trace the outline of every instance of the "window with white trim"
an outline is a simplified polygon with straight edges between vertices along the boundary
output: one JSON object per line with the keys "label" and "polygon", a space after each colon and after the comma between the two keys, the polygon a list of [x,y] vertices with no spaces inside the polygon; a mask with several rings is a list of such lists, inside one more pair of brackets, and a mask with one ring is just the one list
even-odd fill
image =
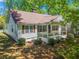
{"label": "window with white trim", "polygon": [[57,31],[59,27],[58,25],[52,25],[52,31]]}
{"label": "window with white trim", "polygon": [[47,26],[45,25],[38,25],[38,32],[46,32],[47,30]]}
{"label": "window with white trim", "polygon": [[24,30],[25,26],[23,24],[22,26],[22,33],[24,33]]}
{"label": "window with white trim", "polygon": [[30,25],[30,32],[33,32],[34,34],[35,30],[35,25]]}
{"label": "window with white trim", "polygon": [[22,33],[32,33],[33,32],[34,34],[35,30],[35,25],[22,25]]}
{"label": "window with white trim", "polygon": [[26,33],[30,33],[29,32],[30,27],[28,25],[24,27],[26,28],[25,29]]}

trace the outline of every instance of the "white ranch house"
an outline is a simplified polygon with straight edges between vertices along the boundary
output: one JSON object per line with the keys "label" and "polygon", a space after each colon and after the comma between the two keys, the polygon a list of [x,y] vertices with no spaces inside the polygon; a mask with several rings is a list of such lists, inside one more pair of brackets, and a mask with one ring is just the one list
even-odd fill
{"label": "white ranch house", "polygon": [[67,26],[64,26],[60,25],[60,22],[64,20],[61,15],[56,15],[54,16],[50,15],[40,14],[32,12],[17,11],[11,11],[10,16],[9,22],[8,22],[7,26],[7,30],[6,31],[9,35],[13,37],[16,42],[17,40],[17,39],[21,38],[25,38],[27,42],[27,40],[34,40],[35,39],[42,38],[43,41],[47,42],[48,38],[50,38],[54,37],[59,36],[63,38],[66,38],[67,36]]}

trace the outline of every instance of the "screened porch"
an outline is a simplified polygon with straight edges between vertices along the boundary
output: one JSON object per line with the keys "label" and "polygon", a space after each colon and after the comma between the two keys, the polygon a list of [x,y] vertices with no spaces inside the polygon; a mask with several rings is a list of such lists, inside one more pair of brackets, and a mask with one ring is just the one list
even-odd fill
{"label": "screened porch", "polygon": [[17,26],[20,27],[17,29],[19,29],[18,33],[19,35],[18,36],[29,39],[31,38],[36,39],[39,37],[43,37],[46,38],[56,36],[60,35],[58,36],[66,36],[67,34],[67,30],[66,26],[61,26],[57,24],[52,25],[50,24],[35,24],[37,25],[33,24],[32,25],[30,24],[26,25],[21,25]]}

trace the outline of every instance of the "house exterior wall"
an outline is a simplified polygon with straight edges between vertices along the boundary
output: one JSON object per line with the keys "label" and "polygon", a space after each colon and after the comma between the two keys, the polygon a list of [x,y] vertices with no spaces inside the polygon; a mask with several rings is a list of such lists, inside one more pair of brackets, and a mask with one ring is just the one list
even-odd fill
{"label": "house exterior wall", "polygon": [[14,21],[11,15],[10,14],[10,18],[9,21],[7,25],[7,27],[5,31],[5,32],[11,36],[16,42],[18,37],[17,35],[19,34],[17,34],[18,28],[17,30],[17,25]]}
{"label": "house exterior wall", "polygon": [[[63,38],[67,38],[67,25],[64,26],[60,25],[59,26],[59,36],[61,36]],[[63,32],[62,27],[66,28],[65,29]],[[63,34],[64,31],[66,34]]]}
{"label": "house exterior wall", "polygon": [[24,29],[24,33],[22,33],[22,26],[18,31],[18,39],[21,38],[25,38],[27,40],[25,41],[30,40],[37,39],[38,36],[37,31],[37,26],[35,24],[35,31],[34,32],[30,32],[30,29],[28,33],[26,33],[26,29]]}
{"label": "house exterior wall", "polygon": [[37,39],[37,32],[35,30],[35,33],[22,33],[22,31],[20,29],[18,32],[18,39],[21,38],[25,38],[26,40],[31,39],[29,40]]}
{"label": "house exterior wall", "polygon": [[[57,36],[60,36],[60,37],[65,38],[67,37],[67,34],[62,34],[61,32],[62,32],[62,25],[59,25],[59,24],[56,25],[58,26],[58,30],[56,30],[56,32],[59,34],[55,35],[55,31],[52,30],[51,28],[51,32],[50,33],[48,33],[48,31],[45,32],[39,32],[37,31],[37,28],[35,29],[35,32],[33,33],[32,32],[26,33],[26,29],[24,30],[25,31],[25,33],[22,33],[22,30],[21,29],[20,30],[18,30],[18,40],[19,38],[25,38],[27,42],[28,40],[34,40],[34,39],[42,38],[42,41],[44,41],[44,42],[48,43],[48,37],[53,38],[57,37]],[[66,26],[64,26],[66,30]],[[49,25],[52,26],[53,24]],[[46,28],[48,30],[49,28]],[[52,34],[52,35],[49,35],[49,34]],[[38,26],[36,25],[36,26]],[[52,28],[52,27],[51,27]],[[30,31],[30,30],[29,30]],[[48,36],[47,36],[48,35]]]}

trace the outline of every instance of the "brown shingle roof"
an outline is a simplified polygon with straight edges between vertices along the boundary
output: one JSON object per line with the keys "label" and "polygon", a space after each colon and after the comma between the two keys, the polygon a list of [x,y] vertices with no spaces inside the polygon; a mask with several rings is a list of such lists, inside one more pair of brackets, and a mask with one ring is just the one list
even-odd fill
{"label": "brown shingle roof", "polygon": [[57,16],[53,16],[49,15],[41,14],[30,12],[18,11],[16,12],[22,15],[19,17],[23,19],[19,21],[20,23],[31,24],[46,23],[54,20],[58,17]]}

